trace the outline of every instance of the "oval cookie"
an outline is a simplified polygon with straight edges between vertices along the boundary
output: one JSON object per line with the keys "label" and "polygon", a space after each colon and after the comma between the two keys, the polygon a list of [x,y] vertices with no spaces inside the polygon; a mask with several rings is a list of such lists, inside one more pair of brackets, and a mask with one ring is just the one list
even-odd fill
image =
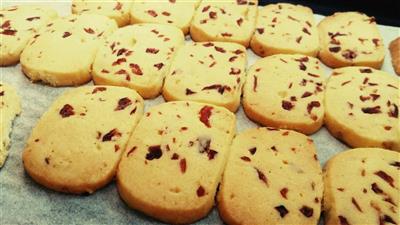
{"label": "oval cookie", "polygon": [[379,31],[374,17],[370,17],[364,14],[356,12],[344,12],[342,13],[334,13],[336,14],[324,18],[318,25],[321,47],[319,54],[319,58],[327,65],[334,68],[349,66],[366,66],[380,69],[384,60],[385,52],[383,40]]}
{"label": "oval cookie", "polygon": [[240,1],[233,0],[223,1],[217,1],[203,0],[196,12],[190,27],[190,33],[193,40],[201,42],[208,41],[235,42],[247,47],[249,46],[250,39],[254,30],[257,13],[258,0]]}
{"label": "oval cookie", "polygon": [[378,147],[400,151],[399,103],[399,79],[385,72],[365,67],[348,67],[334,70],[328,81],[325,97],[325,105],[326,109],[325,120],[325,124],[332,135],[348,144],[352,147]]}
{"label": "oval cookie", "polygon": [[207,215],[214,203],[214,197],[228,154],[229,147],[235,131],[235,115],[221,107],[192,102],[169,102],[151,108],[139,123],[130,139],[118,169],[117,180],[118,189],[121,197],[129,206],[167,223],[180,224],[186,224],[191,223]]}
{"label": "oval cookie", "polygon": [[243,90],[243,105],[246,115],[251,119],[263,125],[296,130],[303,133],[308,134],[316,132],[323,125],[324,109],[323,100],[325,84],[325,75],[318,59],[302,55],[290,55],[278,54],[258,60],[249,70],[247,74],[247,80]]}
{"label": "oval cookie", "polygon": [[316,150],[312,140],[302,134],[292,131],[269,128],[256,128],[247,130],[236,136],[231,147],[231,151],[223,177],[218,195],[218,209],[223,220],[228,224],[246,224],[250,225],[259,224],[270,225],[287,224],[306,225],[317,224],[320,216],[323,191],[322,172],[316,154]]}
{"label": "oval cookie", "polygon": [[105,38],[117,29],[116,22],[102,15],[86,14],[78,15],[73,15],[58,19],[47,25],[45,30],[31,40],[21,55],[21,66],[23,73],[33,81],[41,81],[49,84],[53,86],[62,86],[79,85],[87,82],[91,80],[91,68],[96,52]]}
{"label": "oval cookie", "polygon": [[340,153],[328,161],[324,169],[324,180],[325,184],[324,199],[325,223],[327,225],[375,224],[389,225],[390,224],[400,224],[399,209],[400,196],[399,192],[400,184],[400,155],[399,153],[378,148],[360,148],[350,150]]}
{"label": "oval cookie", "polygon": [[184,36],[180,29],[169,25],[153,24],[139,24],[121,28],[111,35],[97,53],[93,66],[93,79],[96,84],[123,86],[135,89],[143,98],[153,98],[160,94],[164,79],[176,50],[179,46],[184,44]]}
{"label": "oval cookie", "polygon": [[120,158],[123,153],[130,134],[138,122],[143,112],[143,99],[133,90],[121,87],[103,86],[86,86],[68,91],[56,100],[35,126],[27,142],[23,155],[23,162],[26,171],[35,181],[53,190],[70,193],[92,193],[110,182],[115,175]]}
{"label": "oval cookie", "polygon": [[0,10],[0,36],[1,40],[0,51],[0,66],[6,66],[18,63],[20,59],[20,54],[28,43],[40,29],[49,22],[57,17],[57,13],[54,9],[45,6],[27,5],[23,5],[19,6],[13,6],[4,8]]}
{"label": "oval cookie", "polygon": [[236,111],[240,104],[240,98],[245,76],[245,72],[247,61],[245,48],[239,44],[223,42],[201,42],[186,45],[180,48],[176,54],[165,80],[162,94],[167,101],[182,100],[186,100],[202,102],[222,106],[232,111]]}
{"label": "oval cookie", "polygon": [[319,49],[319,39],[317,27],[314,20],[314,16],[312,11],[310,8],[299,5],[295,5],[284,3],[280,3],[278,4],[271,4],[261,8],[258,13],[256,28],[251,41],[251,48],[256,54],[262,57],[277,54],[294,54],[296,53],[316,57]]}

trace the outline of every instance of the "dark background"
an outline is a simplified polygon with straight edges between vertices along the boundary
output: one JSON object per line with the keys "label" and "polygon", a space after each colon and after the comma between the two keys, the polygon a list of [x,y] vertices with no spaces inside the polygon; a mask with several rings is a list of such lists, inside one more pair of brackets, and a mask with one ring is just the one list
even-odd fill
{"label": "dark background", "polygon": [[[285,0],[284,2],[295,4],[299,4],[310,7],[316,14],[329,15],[333,14],[335,12],[353,11],[357,11],[362,12],[370,16],[374,16],[376,19],[378,24],[390,25],[400,27],[400,0],[376,0],[372,1],[362,0]],[[267,0],[259,0],[260,5],[282,2],[283,1]]]}

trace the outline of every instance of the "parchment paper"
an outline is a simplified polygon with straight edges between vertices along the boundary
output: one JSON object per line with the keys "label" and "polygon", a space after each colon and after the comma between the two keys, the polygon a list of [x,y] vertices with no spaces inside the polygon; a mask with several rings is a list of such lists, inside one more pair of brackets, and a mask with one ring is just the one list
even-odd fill
{"label": "parchment paper", "polygon": [[[32,83],[22,74],[20,65],[0,69],[1,81],[14,85],[22,99],[22,114],[15,120],[11,137],[10,153],[4,166],[0,171],[0,224],[162,224],[157,221],[127,207],[119,197],[114,181],[104,188],[89,196],[81,196],[62,194],[47,189],[35,183],[24,171],[21,158],[23,149],[32,129],[40,117],[57,97],[68,88],[56,88],[37,83]],[[311,136],[315,143],[318,151],[318,156],[322,167],[329,158],[348,147],[331,136],[324,127],[319,131]],[[38,2],[32,1],[1,1],[2,6],[31,3],[49,5],[53,7],[62,15],[69,15],[71,5],[70,1],[42,1]],[[400,35],[400,29],[396,27],[384,26],[379,26],[386,47],[390,41]],[[257,125],[249,120],[245,115],[242,108],[237,113],[237,131],[239,132]],[[223,224],[215,207],[208,216],[196,224]],[[389,53],[387,49],[386,58],[382,69],[394,75]],[[145,100],[146,111],[149,107],[165,102],[161,96],[153,100]],[[259,57],[253,54],[251,50],[248,50],[249,61],[248,66],[252,65]],[[330,69],[326,67],[326,76],[330,75]],[[324,17],[316,15],[316,20],[319,21]],[[187,38],[188,42],[192,40]],[[90,83],[86,85],[94,85]]]}

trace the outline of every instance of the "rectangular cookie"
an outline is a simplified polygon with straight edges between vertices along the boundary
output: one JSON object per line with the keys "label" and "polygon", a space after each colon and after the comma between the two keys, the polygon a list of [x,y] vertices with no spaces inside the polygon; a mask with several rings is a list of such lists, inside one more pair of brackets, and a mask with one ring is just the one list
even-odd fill
{"label": "rectangular cookie", "polygon": [[200,42],[182,46],[176,54],[165,80],[162,94],[167,101],[182,100],[198,101],[225,107],[235,113],[240,104],[240,99],[242,88],[245,78],[245,71],[247,62],[246,49],[242,46],[236,43],[218,42]]}
{"label": "rectangular cookie", "polygon": [[257,14],[257,10],[258,0],[227,0],[223,1],[203,0],[197,10],[190,27],[190,33],[193,40],[199,42],[210,41],[233,42],[243,45],[244,47],[248,47],[252,35],[254,30]]}
{"label": "rectangular cookie", "polygon": [[60,96],[43,115],[33,129],[22,155],[23,162],[26,172],[37,182],[46,187],[57,191],[69,193],[91,193],[104,186],[111,181],[116,173],[117,166],[123,153],[129,137],[142,115],[144,106],[142,98],[133,90],[121,87],[103,86],[86,86],[69,90]]}
{"label": "rectangular cookie", "polygon": [[319,39],[317,26],[316,26],[313,13],[311,9],[305,6],[282,3],[277,4],[270,4],[259,9],[255,31],[250,44],[253,51],[258,55],[262,57],[277,54],[302,54],[314,57],[318,54],[319,46]]}
{"label": "rectangular cookie", "polygon": [[223,220],[228,224],[242,224],[252,225],[256,224],[275,225],[316,225],[319,220],[321,209],[323,190],[322,172],[317,157],[315,147],[312,140],[306,136],[297,132],[272,128],[255,128],[244,131],[236,136],[231,147],[231,152],[226,166],[218,195],[218,210]]}
{"label": "rectangular cookie", "polygon": [[400,153],[377,148],[357,148],[340,153],[328,161],[324,169],[324,199],[325,225],[365,225],[367,224],[392,225],[400,224],[399,210],[400,196]]}
{"label": "rectangular cookie", "polygon": [[120,196],[129,206],[167,223],[178,224],[185,224],[192,223],[207,215],[214,203],[214,197],[229,151],[229,146],[235,132],[235,115],[224,108],[195,102],[180,101],[166,103],[152,107],[144,116],[133,133],[130,139],[118,168],[117,183]]}
{"label": "rectangular cookie", "polygon": [[167,73],[176,50],[179,46],[184,44],[184,36],[180,29],[172,26],[159,24],[138,24],[118,29],[113,35],[111,35],[98,51],[93,64],[93,79],[96,84],[105,85],[125,86],[134,89],[144,98],[154,98],[160,94],[164,78]]}

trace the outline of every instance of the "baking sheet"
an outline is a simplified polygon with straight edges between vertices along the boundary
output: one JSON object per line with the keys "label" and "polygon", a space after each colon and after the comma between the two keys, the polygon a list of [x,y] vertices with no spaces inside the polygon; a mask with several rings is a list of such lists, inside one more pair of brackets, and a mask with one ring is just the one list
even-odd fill
{"label": "baking sheet", "polygon": [[[1,81],[14,85],[22,99],[22,114],[15,120],[11,137],[10,153],[4,166],[0,171],[0,224],[7,224],[163,224],[127,207],[119,197],[114,181],[90,196],[80,196],[63,194],[46,189],[34,182],[24,171],[21,158],[23,149],[32,129],[40,117],[55,99],[68,88],[55,88],[37,83],[31,83],[22,73],[19,65],[0,69]],[[331,136],[324,127],[312,136],[317,148],[318,157],[322,167],[329,158],[348,147]],[[52,6],[63,16],[69,14],[71,5],[70,1],[39,1],[1,1],[1,5],[5,6],[30,3]],[[400,35],[399,27],[379,26],[386,48],[391,41]],[[237,131],[240,132],[248,128],[257,127],[255,123],[251,122],[245,115],[242,108],[236,113],[237,119]],[[215,207],[207,217],[197,222],[196,224],[223,224]],[[394,74],[388,50],[386,49],[386,56],[382,70]],[[161,96],[155,99],[145,101],[145,109],[164,102]],[[248,66],[252,65],[259,57],[253,54],[251,50],[248,50],[249,61]],[[315,15],[317,22],[321,20],[323,16]],[[327,77],[331,70],[325,67]],[[188,42],[192,41],[187,37]],[[92,82],[86,85],[93,85]],[[324,224],[321,219],[320,224]]]}

